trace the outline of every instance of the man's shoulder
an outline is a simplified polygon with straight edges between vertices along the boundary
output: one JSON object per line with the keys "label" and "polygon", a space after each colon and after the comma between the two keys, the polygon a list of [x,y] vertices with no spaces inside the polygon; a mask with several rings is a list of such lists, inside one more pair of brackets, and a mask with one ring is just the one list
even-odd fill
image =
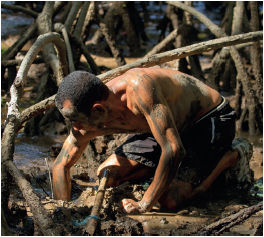
{"label": "man's shoulder", "polygon": [[129,69],[131,70],[127,71],[123,78],[126,82],[129,87],[130,88],[134,90],[134,91],[145,87],[146,85],[150,85],[154,83],[156,83],[156,76],[148,69],[135,68],[133,69]]}

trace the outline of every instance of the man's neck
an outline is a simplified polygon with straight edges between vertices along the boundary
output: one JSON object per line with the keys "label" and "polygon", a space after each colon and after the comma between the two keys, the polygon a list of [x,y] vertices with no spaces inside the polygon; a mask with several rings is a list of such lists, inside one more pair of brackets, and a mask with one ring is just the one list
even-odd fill
{"label": "man's neck", "polygon": [[109,118],[106,120],[111,120],[122,117],[125,117],[125,114],[127,110],[127,105],[126,100],[121,100],[122,95],[126,92],[123,91],[111,90],[115,88],[109,88],[110,90],[108,99],[106,101],[106,106],[108,110]]}

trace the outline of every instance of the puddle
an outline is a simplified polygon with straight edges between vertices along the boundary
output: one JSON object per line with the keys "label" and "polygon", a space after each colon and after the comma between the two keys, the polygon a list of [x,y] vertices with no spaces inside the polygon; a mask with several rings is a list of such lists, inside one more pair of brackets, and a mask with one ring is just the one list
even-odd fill
{"label": "puddle", "polygon": [[49,149],[52,145],[56,144],[61,143],[65,140],[66,136],[35,136],[33,137],[27,136],[23,133],[18,133],[18,134],[15,140],[15,144],[14,161],[18,168],[23,168],[27,167],[31,165],[33,166],[37,166],[46,167],[46,165],[45,158],[49,157]]}
{"label": "puddle", "polygon": [[[13,12],[13,11],[2,8],[1,9],[1,37],[7,37],[10,35],[14,35],[20,32],[22,27],[31,25],[33,23],[34,19],[31,17],[24,14],[20,12]],[[15,1],[2,1],[2,3],[10,5],[15,3],[13,2]]]}
{"label": "puddle", "polygon": [[152,235],[158,234],[160,230],[179,229],[177,228],[182,229],[186,228],[186,224],[194,223],[196,224],[200,224],[204,223],[208,221],[209,217],[196,217],[182,216],[175,213],[150,212],[145,214],[139,215],[128,215],[129,217],[139,221],[142,223],[144,230],[145,233]]}

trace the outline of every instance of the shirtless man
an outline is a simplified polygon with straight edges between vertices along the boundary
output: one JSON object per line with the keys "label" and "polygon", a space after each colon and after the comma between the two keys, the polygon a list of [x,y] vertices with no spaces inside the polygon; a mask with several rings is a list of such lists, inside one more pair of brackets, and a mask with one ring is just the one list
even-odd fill
{"label": "shirtless man", "polygon": [[[158,200],[162,208],[174,209],[178,207],[182,200],[190,198],[207,190],[218,175],[224,170],[230,167],[237,167],[240,162],[248,166],[248,161],[252,155],[252,146],[247,140],[242,138],[238,139],[232,144],[235,134],[235,124],[236,114],[223,97],[219,93],[193,77],[174,70],[155,68],[134,68],[104,84],[92,74],[81,71],[77,71],[70,74],[63,80],[59,88],[56,99],[56,105],[64,117],[72,121],[72,129],[53,165],[53,186],[55,199],[70,200],[71,196],[71,186],[70,169],[77,161],[91,139],[97,136],[119,133],[129,133],[134,134],[107,159],[98,169],[98,176],[102,173],[103,169],[109,168],[111,176],[108,182],[108,186],[116,186],[128,181],[137,181],[154,176],[153,180],[140,202],[129,199],[123,199],[122,204],[125,212],[132,213],[149,211]],[[251,179],[250,174],[242,173],[239,167],[236,171],[242,182]]]}

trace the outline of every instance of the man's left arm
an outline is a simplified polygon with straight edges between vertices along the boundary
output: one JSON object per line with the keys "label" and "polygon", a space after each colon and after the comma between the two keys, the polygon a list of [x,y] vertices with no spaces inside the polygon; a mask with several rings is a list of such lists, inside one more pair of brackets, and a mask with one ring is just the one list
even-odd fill
{"label": "man's left arm", "polygon": [[162,151],[159,163],[153,180],[140,202],[136,202],[130,199],[126,199],[122,200],[123,208],[129,213],[150,211],[153,206],[162,194],[169,186],[176,174],[178,168],[185,153],[183,146],[170,109],[166,101],[159,88],[154,88],[146,84],[141,91],[135,91],[134,96],[134,103],[138,110],[143,113],[147,120],[151,130],[157,142],[160,144]]}

